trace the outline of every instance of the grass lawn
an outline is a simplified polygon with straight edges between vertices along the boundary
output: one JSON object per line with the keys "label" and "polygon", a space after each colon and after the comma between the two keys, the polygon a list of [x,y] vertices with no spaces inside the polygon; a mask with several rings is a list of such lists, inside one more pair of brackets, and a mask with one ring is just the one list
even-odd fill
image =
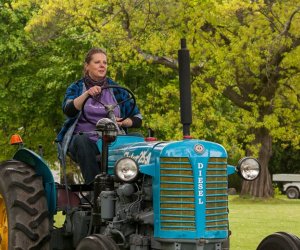
{"label": "grass lawn", "polygon": [[263,200],[243,199],[236,196],[229,196],[229,223],[232,234],[230,240],[231,250],[255,250],[258,245],[263,238],[272,233],[282,231],[293,233],[299,237],[300,235],[300,199],[296,200],[291,200],[282,195],[270,200]]}

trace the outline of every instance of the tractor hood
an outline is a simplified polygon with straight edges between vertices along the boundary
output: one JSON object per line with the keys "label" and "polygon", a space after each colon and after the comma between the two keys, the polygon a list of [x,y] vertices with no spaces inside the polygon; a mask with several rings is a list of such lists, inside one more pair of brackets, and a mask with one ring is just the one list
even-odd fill
{"label": "tractor hood", "polygon": [[[133,136],[118,136],[117,140],[109,146],[109,156],[108,161],[109,173],[113,174],[115,162],[124,157],[129,157],[135,160],[140,166],[145,165],[152,165],[157,163],[161,157],[182,157],[189,158],[191,162],[201,158],[210,158],[214,157],[221,158],[227,158],[227,153],[223,146],[219,144],[203,140],[187,139],[179,141],[146,141],[143,137]],[[98,147],[101,148],[101,141],[99,141]]]}

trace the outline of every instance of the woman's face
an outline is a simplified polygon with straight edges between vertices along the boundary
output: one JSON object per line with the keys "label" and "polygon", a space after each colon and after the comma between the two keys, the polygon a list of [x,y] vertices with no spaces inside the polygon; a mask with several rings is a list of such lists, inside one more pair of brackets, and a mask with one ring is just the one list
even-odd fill
{"label": "woman's face", "polygon": [[86,71],[93,80],[99,80],[103,79],[106,75],[107,69],[107,58],[105,54],[101,53],[97,53],[93,55],[91,61],[88,63],[86,63]]}

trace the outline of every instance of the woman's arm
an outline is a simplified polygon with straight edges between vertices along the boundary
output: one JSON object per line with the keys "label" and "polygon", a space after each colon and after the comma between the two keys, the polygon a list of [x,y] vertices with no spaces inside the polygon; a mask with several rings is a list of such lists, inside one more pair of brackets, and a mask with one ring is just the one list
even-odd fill
{"label": "woman's arm", "polygon": [[87,90],[79,96],[73,99],[71,99],[67,100],[63,110],[66,115],[70,117],[73,117],[78,114],[78,113],[82,108],[84,101],[90,96],[95,96],[100,94],[101,92],[101,87],[97,86],[94,86]]}

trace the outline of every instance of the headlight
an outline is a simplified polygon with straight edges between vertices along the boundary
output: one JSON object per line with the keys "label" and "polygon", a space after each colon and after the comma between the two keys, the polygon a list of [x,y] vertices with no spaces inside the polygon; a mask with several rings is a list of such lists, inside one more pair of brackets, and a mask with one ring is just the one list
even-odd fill
{"label": "headlight", "polygon": [[238,163],[237,169],[242,178],[249,181],[253,181],[254,180],[259,176],[260,172],[260,166],[259,162],[255,159],[250,157],[244,157],[246,158],[242,158]]}
{"label": "headlight", "polygon": [[138,165],[133,159],[129,158],[122,158],[116,162],[114,170],[115,171],[115,175],[122,181],[126,182],[130,182],[134,180],[135,180],[139,173],[139,170]]}

